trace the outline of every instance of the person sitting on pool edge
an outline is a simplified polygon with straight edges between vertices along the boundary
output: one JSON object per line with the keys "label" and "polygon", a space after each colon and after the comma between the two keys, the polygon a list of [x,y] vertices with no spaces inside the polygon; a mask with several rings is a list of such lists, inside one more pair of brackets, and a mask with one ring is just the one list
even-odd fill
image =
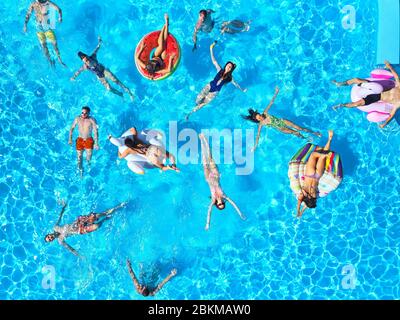
{"label": "person sitting on pool edge", "polygon": [[210,9],[204,10],[206,9],[202,9],[201,11],[200,9],[198,20],[194,29],[193,37],[192,37],[194,45],[192,51],[195,51],[197,48],[197,33],[200,31],[207,33],[211,32],[216,22],[212,19],[211,14],[216,12]]}
{"label": "person sitting on pool edge", "polygon": [[[325,170],[326,166],[326,160],[328,155],[331,151],[330,149],[331,141],[333,137],[334,133],[331,129],[328,132],[328,140],[324,148],[318,147],[311,154],[306,164],[305,175],[300,178],[304,180],[304,184],[301,190],[301,192],[298,198],[297,209],[297,217],[301,217],[307,208],[316,208],[317,204],[317,200],[319,192],[318,187],[320,178],[324,175]],[[301,208],[302,202],[305,205]]]}
{"label": "person sitting on pool edge", "polygon": [[237,88],[243,92],[247,92],[247,89],[242,89],[238,83],[233,79],[232,73],[236,68],[236,64],[230,61],[227,62],[223,68],[219,65],[214,56],[213,49],[217,42],[218,41],[214,41],[210,47],[210,53],[212,62],[217,70],[217,74],[211,82],[205,86],[197,97],[196,102],[196,106],[190,113],[186,115],[186,120],[188,120],[191,114],[198,111],[206,105],[213,101],[220,91],[225,84],[231,83]]}
{"label": "person sitting on pool edge", "polygon": [[301,127],[294,123],[286,119],[278,118],[268,113],[269,110],[273,104],[279,92],[279,88],[276,86],[274,96],[262,114],[259,113],[253,109],[249,109],[249,115],[245,116],[241,116],[245,119],[253,122],[258,124],[258,130],[255,144],[253,148],[253,152],[257,148],[261,132],[262,126],[269,126],[278,130],[284,133],[291,134],[304,139],[306,138],[298,131],[308,132],[320,137],[322,135],[318,132],[313,132],[306,128]]}
{"label": "person sitting on pool edge", "polygon": [[155,287],[155,289],[150,288],[146,285],[141,285],[138,280],[132,268],[131,263],[129,259],[126,260],[128,270],[134,285],[137,292],[138,293],[146,297],[149,296],[153,296],[158,293],[167,282],[177,274],[177,269],[172,269],[169,275],[160,283]]}
{"label": "person sitting on pool edge", "polygon": [[59,17],[59,23],[63,22],[62,21],[62,10],[54,3],[50,1],[46,0],[37,0],[32,2],[28,9],[26,15],[23,30],[25,34],[27,31],[27,25],[30,19],[32,12],[35,12],[37,34],[40,44],[47,59],[52,67],[56,64],[51,58],[47,44],[47,40],[52,44],[60,64],[66,67],[60,56],[60,52],[58,47],[57,40],[54,30],[53,30],[55,26],[51,26],[49,22],[50,20],[50,8],[53,8],[58,11]]}
{"label": "person sitting on pool edge", "polygon": [[[390,63],[386,60],[385,65],[390,71],[394,75],[396,85],[393,89],[383,92],[379,94],[371,94],[362,99],[358,101],[344,104],[342,103],[333,107],[334,111],[335,110],[340,107],[352,108],[364,106],[381,101],[391,104],[393,107],[388,118],[384,123],[379,125],[380,128],[384,128],[393,118],[400,107],[400,82],[399,77],[397,73],[393,68]],[[338,82],[335,80],[331,81],[337,86],[343,86],[356,84],[360,85],[363,83],[369,82],[369,80],[357,78],[355,78],[342,82]]]}
{"label": "person sitting on pool edge", "polygon": [[101,213],[92,213],[83,216],[79,216],[73,223],[60,226],[60,223],[65,210],[67,204],[64,202],[62,203],[63,207],[59,217],[53,229],[54,233],[50,233],[45,236],[45,242],[49,243],[57,239],[59,244],[63,246],[73,254],[78,257],[83,258],[75,249],[65,242],[65,238],[74,235],[80,235],[90,233],[95,231],[100,228],[104,221],[110,218],[112,213],[117,209],[122,208],[126,206],[127,202],[124,202],[117,206],[113,208],[107,210]]}
{"label": "person sitting on pool edge", "polygon": [[[140,140],[137,136],[137,131],[134,127],[129,130],[133,134],[133,139],[129,137],[125,138],[125,144],[128,148],[122,153],[118,152],[119,159],[124,159],[130,154],[138,154],[144,156],[147,160],[150,163],[163,171],[174,170],[172,171],[181,172],[176,166],[176,160],[173,154],[170,153],[163,148],[159,146],[148,144]],[[172,165],[164,165],[164,161],[167,157],[170,161]],[[113,137],[109,134],[108,138],[110,139]]]}
{"label": "person sitting on pool edge", "polygon": [[143,41],[138,52],[136,53],[135,58],[141,68],[147,70],[150,75],[154,77],[156,73],[163,75],[171,73],[172,68],[175,57],[175,54],[172,54],[169,58],[168,68],[166,68],[165,59],[167,58],[167,54],[166,50],[167,46],[167,40],[169,32],[168,30],[169,24],[169,18],[167,12],[164,16],[165,20],[165,24],[161,30],[159,35],[157,48],[155,48],[154,55],[150,57],[150,61],[143,61],[140,57],[142,53],[146,46]]}
{"label": "person sitting on pool edge", "polygon": [[98,37],[98,44],[93,53],[89,56],[82,52],[78,52],[78,56],[83,62],[83,66],[71,77],[71,81],[75,80],[83,71],[88,70],[95,74],[99,80],[107,90],[117,95],[122,97],[123,93],[117,90],[110,85],[107,79],[115,83],[123,89],[128,94],[133,102],[134,97],[130,89],[123,84],[110,70],[98,62],[97,57],[97,53],[101,46],[102,42],[101,37]]}

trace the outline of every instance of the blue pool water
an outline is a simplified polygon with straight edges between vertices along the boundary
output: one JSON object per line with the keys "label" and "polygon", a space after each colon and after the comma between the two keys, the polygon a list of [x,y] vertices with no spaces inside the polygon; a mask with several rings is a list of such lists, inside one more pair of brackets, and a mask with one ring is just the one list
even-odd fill
{"label": "blue pool water", "polygon": [[[215,51],[218,61],[236,61],[235,79],[249,92],[243,93],[227,85],[214,102],[191,117],[191,121],[178,123],[179,129],[231,128],[256,129],[239,117],[250,107],[263,110],[272,96],[274,85],[282,89],[271,112],[325,133],[319,143],[326,143],[326,129],[333,128],[336,134],[331,147],[342,155],[345,177],[339,189],[320,201],[317,209],[306,212],[301,220],[295,218],[296,200],[289,187],[286,164],[304,141],[272,130],[265,131],[255,157],[255,169],[251,175],[235,175],[235,164],[220,165],[222,187],[249,218],[242,222],[230,206],[223,212],[214,211],[210,232],[203,231],[210,196],[201,165],[181,165],[181,174],[152,170],[142,177],[129,171],[124,161],[117,161],[116,148],[107,141],[107,133],[118,135],[131,126],[168,130],[168,120],[179,121],[193,108],[196,95],[215,73],[209,57],[208,46],[218,35],[216,28],[211,35],[200,34],[198,52],[192,53],[191,35],[200,5],[193,0],[167,2],[118,0],[104,3],[94,0],[56,1],[63,8],[64,21],[56,30],[62,55],[69,69],[50,70],[40,51],[32,20],[27,35],[22,33],[23,20],[29,1],[6,1],[0,3],[0,112],[0,299],[142,299],[135,292],[124,262],[128,256],[137,272],[141,263],[165,277],[172,268],[178,268],[178,275],[157,294],[158,299],[400,299],[399,243],[400,239],[399,202],[400,183],[399,128],[395,121],[384,130],[368,122],[363,114],[355,110],[333,111],[329,106],[349,99],[349,90],[334,88],[329,81],[368,75],[376,59],[377,1],[339,0],[205,1],[201,6],[214,9],[219,23],[227,19],[253,20],[249,33],[221,37]],[[133,52],[142,35],[162,27],[164,11],[170,14],[170,30],[180,42],[183,58],[175,74],[162,82],[150,82],[141,77],[134,66]],[[68,205],[63,223],[72,222],[78,215],[107,209],[123,201],[129,201],[128,207],[120,211],[99,230],[91,234],[68,238],[67,242],[87,258],[79,260],[55,243],[47,244],[42,240],[56,222],[60,209],[56,199],[67,199]],[[99,123],[100,151],[95,151],[91,167],[82,180],[76,172],[76,152],[67,144],[69,126],[86,103]],[[94,50],[99,33],[105,41],[98,58],[136,93],[134,104],[105,92],[92,74],[84,73],[73,83],[68,80],[80,64],[76,52]],[[343,29],[341,7],[353,5],[357,15],[355,30]],[[44,289],[42,267],[52,266],[56,272],[55,289]],[[355,277],[341,275],[345,270],[355,270]]]}

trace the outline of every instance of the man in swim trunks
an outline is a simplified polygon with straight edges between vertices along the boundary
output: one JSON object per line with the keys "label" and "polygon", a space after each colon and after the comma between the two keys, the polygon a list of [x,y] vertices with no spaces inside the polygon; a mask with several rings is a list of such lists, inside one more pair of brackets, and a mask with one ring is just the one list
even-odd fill
{"label": "man in swim trunks", "polygon": [[192,51],[195,51],[197,48],[197,33],[200,31],[207,33],[210,33],[214,27],[215,21],[212,19],[211,14],[216,12],[210,9],[204,10],[206,9],[202,9],[201,11],[200,9],[198,20],[194,29],[193,38],[194,47],[193,47]]}
{"label": "man in swim trunks", "polygon": [[[396,84],[394,88],[390,90],[382,92],[379,94],[371,94],[360,100],[355,102],[351,103],[340,104],[333,107],[334,111],[335,110],[340,107],[352,108],[357,107],[365,106],[380,101],[393,105],[393,109],[392,109],[389,117],[384,123],[379,125],[380,128],[384,128],[393,118],[400,107],[400,82],[399,77],[397,73],[388,61],[385,61],[385,65],[390,71],[393,75],[395,79]],[[337,86],[353,85],[355,84],[360,85],[369,82],[369,80],[357,78],[355,78],[342,82],[338,82],[335,80],[331,81]]]}
{"label": "man in swim trunks", "polygon": [[46,57],[52,66],[54,66],[54,62],[51,58],[47,45],[47,40],[53,45],[55,52],[60,63],[64,66],[66,66],[61,59],[60,53],[58,48],[56,36],[53,29],[54,29],[50,22],[50,8],[57,10],[59,15],[59,22],[62,23],[62,10],[54,3],[50,1],[46,0],[37,0],[32,2],[27,11],[23,30],[25,34],[27,31],[27,25],[30,19],[32,12],[34,12],[36,17],[36,22],[37,34],[38,38],[43,50]]}
{"label": "man in swim trunks", "polygon": [[[81,115],[75,118],[72,124],[69,134],[69,144],[72,145],[72,137],[74,129],[78,125],[79,136],[76,141],[76,148],[78,155],[78,168],[83,175],[82,159],[84,149],[86,152],[86,158],[89,165],[92,155],[93,148],[97,150],[99,149],[98,142],[98,129],[96,120],[92,117],[90,117],[90,108],[86,106],[82,108]],[[94,140],[92,137],[92,131],[94,131]]]}
{"label": "man in swim trunks", "polygon": [[60,223],[66,207],[67,206],[65,202],[63,202],[63,207],[59,217],[53,229],[54,232],[46,235],[45,238],[45,242],[49,243],[57,239],[60,245],[61,245],[75,255],[82,258],[78,252],[68,244],[65,242],[65,238],[74,235],[80,235],[90,233],[95,231],[100,228],[104,221],[110,218],[111,214],[117,209],[122,208],[126,206],[127,202],[122,203],[115,207],[105,211],[101,213],[91,213],[88,215],[78,217],[73,223],[60,226]]}

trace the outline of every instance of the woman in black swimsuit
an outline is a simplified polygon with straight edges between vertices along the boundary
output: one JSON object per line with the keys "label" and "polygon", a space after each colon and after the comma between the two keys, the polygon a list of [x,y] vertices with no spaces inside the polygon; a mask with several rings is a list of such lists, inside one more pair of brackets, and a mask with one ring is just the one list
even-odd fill
{"label": "woman in black swimsuit", "polygon": [[97,53],[101,46],[102,42],[101,38],[99,36],[98,41],[99,41],[97,46],[93,53],[89,56],[82,52],[78,52],[78,55],[84,63],[82,67],[76,72],[71,79],[72,81],[82,73],[83,71],[88,70],[94,73],[107,90],[122,97],[123,93],[119,91],[112,87],[107,80],[108,79],[120,86],[123,90],[129,94],[132,101],[134,97],[130,89],[125,86],[111,71],[98,62],[97,57]]}
{"label": "woman in black swimsuit", "polygon": [[168,69],[166,66],[165,60],[167,55],[166,49],[167,47],[167,40],[169,32],[168,28],[169,26],[169,19],[168,14],[163,15],[165,19],[165,23],[161,31],[158,40],[158,45],[155,49],[154,54],[149,61],[143,61],[140,57],[142,53],[146,46],[144,42],[142,42],[140,49],[137,53],[135,58],[138,63],[142,69],[146,69],[150,75],[154,77],[156,73],[163,75],[171,72],[172,67],[175,56],[174,54],[169,57]]}

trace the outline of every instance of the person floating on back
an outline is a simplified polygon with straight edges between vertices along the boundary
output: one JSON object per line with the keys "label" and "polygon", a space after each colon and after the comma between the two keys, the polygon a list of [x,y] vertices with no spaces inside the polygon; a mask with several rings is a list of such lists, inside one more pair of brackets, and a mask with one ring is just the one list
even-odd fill
{"label": "person floating on back", "polygon": [[236,87],[242,91],[246,93],[247,89],[242,89],[239,85],[233,78],[232,74],[237,65],[230,61],[227,62],[223,68],[219,65],[214,56],[213,49],[216,44],[215,40],[210,47],[210,53],[212,62],[217,70],[217,74],[214,79],[210,83],[205,86],[197,97],[196,102],[196,106],[190,113],[186,115],[186,120],[188,120],[191,114],[198,111],[206,105],[210,103],[218,94],[222,88],[225,84],[232,83]]}
{"label": "person floating on back", "polygon": [[[323,148],[319,147],[314,151],[311,154],[306,164],[305,175],[301,178],[305,180],[302,189],[301,187],[301,192],[298,198],[297,207],[297,217],[301,217],[307,208],[316,208],[319,191],[318,187],[320,179],[324,175],[326,168],[326,160],[328,156],[332,151],[330,149],[331,143],[334,133],[331,129],[327,132],[329,133],[328,140],[326,144]],[[303,209],[301,207],[304,202]]]}
{"label": "person floating on back", "polygon": [[59,23],[63,22],[62,21],[62,10],[56,4],[51,1],[45,0],[36,0],[30,4],[26,14],[24,26],[23,30],[26,34],[27,30],[27,25],[30,19],[32,12],[36,13],[35,14],[36,20],[36,25],[37,35],[41,46],[45,55],[51,66],[54,66],[55,62],[50,56],[49,50],[47,44],[47,39],[53,46],[56,54],[59,61],[61,65],[66,66],[62,61],[58,47],[56,36],[54,31],[55,25],[52,25],[52,21],[50,19],[50,8],[57,10],[59,15]]}
{"label": "person floating on back", "polygon": [[[86,158],[89,165],[92,157],[93,148],[97,150],[99,149],[98,140],[98,129],[96,120],[90,116],[90,108],[86,106],[82,108],[81,115],[76,117],[73,122],[70,129],[69,134],[69,144],[72,145],[72,140],[73,132],[76,126],[78,126],[79,137],[76,140],[76,146],[78,161],[78,168],[83,175],[83,168],[82,164],[83,152],[86,151]],[[92,137],[92,130],[94,133],[94,140]]]}
{"label": "person floating on back", "polygon": [[279,88],[276,87],[274,96],[262,114],[252,109],[248,109],[250,115],[242,116],[244,119],[249,120],[255,123],[258,123],[258,129],[256,141],[254,146],[253,151],[257,148],[261,132],[262,126],[268,126],[276,129],[284,133],[291,134],[301,138],[305,138],[299,131],[311,133],[320,137],[322,135],[318,132],[313,132],[306,128],[301,127],[294,123],[286,119],[276,117],[267,113],[273,104],[279,92]]}
{"label": "person floating on back", "polygon": [[206,9],[201,9],[203,10],[200,10],[198,19],[194,29],[193,37],[192,37],[194,45],[192,51],[195,51],[197,48],[197,33],[200,31],[207,33],[210,33],[213,29],[215,22],[211,15],[216,11],[214,11],[210,9],[204,10]]}
{"label": "person floating on back", "polygon": [[161,290],[163,286],[177,274],[177,270],[176,269],[172,269],[170,273],[162,282],[155,286],[155,288],[151,288],[147,285],[144,285],[140,284],[132,268],[131,263],[129,259],[128,258],[126,262],[127,264],[128,270],[134,285],[137,292],[138,293],[146,297],[149,296],[153,296]]}
{"label": "person floating on back", "polygon": [[155,76],[156,73],[163,75],[171,73],[174,62],[175,56],[177,55],[173,54],[169,56],[168,68],[165,62],[167,58],[167,42],[169,31],[169,16],[165,13],[164,17],[165,19],[165,23],[159,35],[158,42],[158,46],[155,48],[153,56],[150,56],[150,61],[145,61],[141,59],[141,55],[146,46],[143,41],[138,52],[136,53],[135,58],[137,62],[141,68],[146,69],[150,76]]}
{"label": "person floating on back", "polygon": [[123,93],[119,91],[112,87],[108,81],[109,80],[113,82],[122,88],[130,97],[133,102],[134,96],[130,89],[123,84],[110,70],[98,62],[97,57],[97,53],[100,48],[102,43],[102,39],[98,36],[98,45],[90,56],[82,52],[78,52],[78,56],[83,62],[83,66],[72,76],[71,81],[75,80],[83,71],[88,70],[95,74],[99,80],[107,90],[117,95],[122,97]]}
{"label": "person floating on back", "polygon": [[[389,116],[384,123],[379,125],[380,128],[384,128],[393,118],[400,107],[400,82],[399,77],[397,73],[388,61],[385,61],[385,65],[390,71],[393,75],[395,79],[395,87],[387,91],[383,91],[377,94],[375,93],[367,95],[366,97],[357,101],[349,103],[342,103],[332,107],[335,110],[340,107],[352,108],[365,106],[381,101],[391,104],[393,107],[391,111]],[[354,78],[349,80],[341,82],[335,80],[331,81],[337,86],[346,86],[355,84],[359,85],[370,82],[369,80],[365,79],[358,78]]]}
{"label": "person floating on back", "polygon": [[76,256],[83,258],[75,249],[65,242],[66,238],[73,235],[80,235],[90,233],[95,231],[101,227],[105,220],[109,219],[114,211],[118,209],[126,206],[127,202],[124,202],[117,206],[113,208],[107,210],[101,213],[91,213],[87,215],[79,216],[75,221],[70,224],[60,225],[61,220],[67,205],[63,201],[63,207],[60,214],[58,219],[53,229],[53,233],[50,233],[45,236],[45,242],[49,243],[57,239],[59,244],[64,247]]}
{"label": "person floating on back", "polygon": [[203,166],[204,170],[205,178],[210,188],[211,194],[211,201],[208,209],[206,227],[205,225],[205,230],[208,230],[210,226],[211,216],[211,212],[214,205],[220,210],[225,210],[225,200],[227,200],[235,209],[242,220],[245,220],[246,218],[241,212],[237,206],[230,198],[226,196],[222,189],[220,185],[220,175],[218,169],[214,160],[212,157],[209,145],[207,140],[203,134],[199,134],[199,138],[201,143],[202,157]]}

